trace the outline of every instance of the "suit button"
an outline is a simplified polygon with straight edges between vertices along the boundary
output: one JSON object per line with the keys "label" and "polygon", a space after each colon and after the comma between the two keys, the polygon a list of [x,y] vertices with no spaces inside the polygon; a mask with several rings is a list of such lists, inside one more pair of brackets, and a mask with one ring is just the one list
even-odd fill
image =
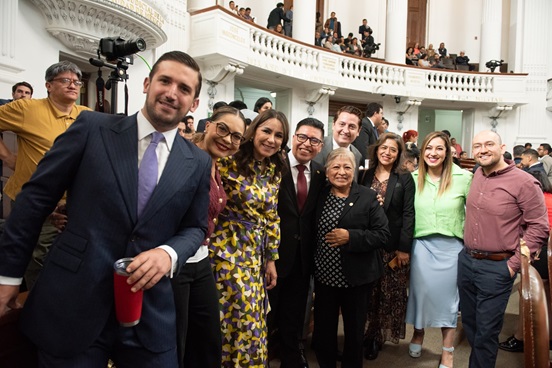
{"label": "suit button", "polygon": [[133,235],[130,239],[131,242],[135,242],[138,238],[138,237]]}

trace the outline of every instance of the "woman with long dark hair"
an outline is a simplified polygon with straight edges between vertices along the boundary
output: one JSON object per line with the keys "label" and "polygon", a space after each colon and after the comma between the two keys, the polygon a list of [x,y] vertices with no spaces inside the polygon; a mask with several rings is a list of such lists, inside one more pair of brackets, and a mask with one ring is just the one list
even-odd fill
{"label": "woman with long dark hair", "polygon": [[385,245],[382,251],[384,270],[382,277],[375,282],[369,299],[368,316],[368,327],[365,333],[365,358],[369,360],[376,359],[379,351],[386,340],[398,345],[400,339],[405,339],[405,319],[407,300],[407,289],[410,254],[412,245],[414,226],[414,206],[415,184],[410,172],[399,173],[400,158],[405,149],[403,141],[400,136],[394,133],[383,133],[378,139],[374,145],[369,148],[370,168],[365,173],[360,183],[374,190],[383,201],[383,207],[388,220],[391,236]]}
{"label": "woman with long dark hair", "polygon": [[247,129],[239,151],[234,156],[221,159],[219,163],[222,182],[228,198],[226,206],[221,213],[212,236],[209,250],[217,288],[219,292],[220,312],[223,340],[222,367],[266,367],[268,363],[267,348],[267,333],[266,316],[268,312],[268,299],[266,291],[276,285],[277,276],[274,262],[278,259],[278,248],[280,237],[277,201],[280,182],[283,174],[287,169],[287,164],[281,151],[288,140],[289,134],[288,122],[284,114],[272,109],[259,114]]}
{"label": "woman with long dark hair", "polygon": [[259,114],[267,110],[272,109],[272,102],[269,98],[265,97],[260,97],[256,102],[254,106],[254,112],[258,113]]}
{"label": "woman with long dark hair", "polygon": [[217,163],[217,159],[229,156],[237,152],[242,141],[246,126],[243,115],[237,109],[228,106],[217,109],[206,123],[204,132],[195,135],[192,140],[198,147],[208,153],[212,160],[207,238],[194,256],[190,257],[177,276],[173,278],[172,283],[175,300],[177,323],[177,348],[180,367],[220,367],[222,346],[219,313],[218,295],[208,256],[209,237],[213,231],[217,217],[226,204],[226,195],[223,189]]}

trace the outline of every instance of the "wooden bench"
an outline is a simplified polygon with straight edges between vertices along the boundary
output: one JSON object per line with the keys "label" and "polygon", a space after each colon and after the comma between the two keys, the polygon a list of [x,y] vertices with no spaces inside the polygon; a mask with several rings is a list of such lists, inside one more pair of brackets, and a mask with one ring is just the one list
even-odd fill
{"label": "wooden bench", "polygon": [[522,300],[520,313],[523,317],[524,341],[524,366],[534,368],[550,368],[549,343],[548,305],[542,280],[535,268],[530,265],[530,251],[522,239],[521,244],[521,298]]}
{"label": "wooden bench", "polygon": [[467,159],[460,159],[460,166],[465,169],[473,170],[473,169],[476,164],[475,160],[473,158],[469,158]]}

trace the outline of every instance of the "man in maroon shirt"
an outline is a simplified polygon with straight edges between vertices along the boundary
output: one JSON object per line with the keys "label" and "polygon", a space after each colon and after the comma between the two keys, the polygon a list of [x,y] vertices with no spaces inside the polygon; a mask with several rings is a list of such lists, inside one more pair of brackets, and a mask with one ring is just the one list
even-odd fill
{"label": "man in maroon shirt", "polygon": [[519,242],[521,232],[532,254],[539,250],[547,241],[549,228],[546,208],[539,184],[532,176],[516,168],[513,161],[503,159],[505,148],[499,135],[491,131],[482,131],[475,136],[473,142],[473,156],[480,167],[475,173],[467,199],[464,238],[465,248],[459,253],[458,268],[458,284],[463,327],[472,349],[469,362],[469,368],[487,368],[495,366],[498,347],[498,336],[502,327],[504,314],[516,274],[520,268],[520,253]]}

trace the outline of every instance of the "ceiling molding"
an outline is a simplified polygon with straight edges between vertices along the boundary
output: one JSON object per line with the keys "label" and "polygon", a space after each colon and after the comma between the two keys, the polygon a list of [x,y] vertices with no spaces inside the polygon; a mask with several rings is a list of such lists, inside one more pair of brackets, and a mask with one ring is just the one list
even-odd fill
{"label": "ceiling molding", "polygon": [[111,37],[121,37],[126,40],[141,38],[145,40],[147,49],[156,48],[167,41],[167,35],[162,29],[165,21],[166,11],[165,5],[160,1],[148,0],[36,0],[30,0],[42,13],[46,22],[46,30],[59,40],[70,49],[81,54],[95,56],[100,38]]}

